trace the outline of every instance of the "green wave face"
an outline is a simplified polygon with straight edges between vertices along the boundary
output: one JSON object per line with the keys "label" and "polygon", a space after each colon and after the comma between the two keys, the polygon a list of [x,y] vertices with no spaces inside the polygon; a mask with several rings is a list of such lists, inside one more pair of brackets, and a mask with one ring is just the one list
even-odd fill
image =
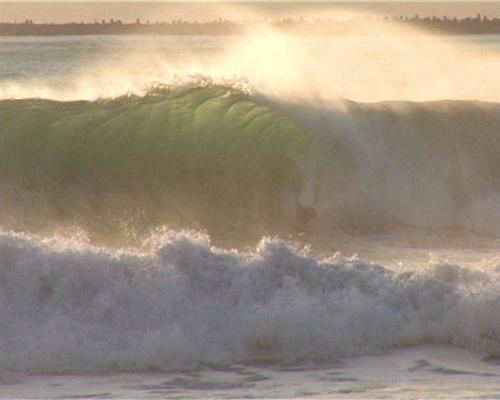
{"label": "green wave face", "polygon": [[15,227],[59,224],[63,221],[99,231],[111,232],[120,226],[149,228],[156,225],[177,224],[188,227],[194,226],[214,230],[221,215],[237,224],[252,221],[269,224],[283,220],[284,201],[298,189],[300,173],[297,162],[309,144],[310,138],[290,120],[266,106],[260,105],[244,94],[221,87],[204,87],[175,93],[167,90],[159,90],[142,97],[129,97],[91,102],[60,102],[45,100],[7,100],[0,102],[1,136],[0,160],[2,185],[1,194],[4,203],[3,222]]}

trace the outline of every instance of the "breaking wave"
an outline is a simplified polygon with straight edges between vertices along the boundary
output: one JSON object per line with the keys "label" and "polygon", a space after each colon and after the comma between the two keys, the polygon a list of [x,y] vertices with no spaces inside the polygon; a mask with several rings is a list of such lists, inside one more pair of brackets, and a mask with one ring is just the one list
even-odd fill
{"label": "breaking wave", "polygon": [[[497,316],[500,303],[499,266],[483,271],[456,264],[437,263],[408,272],[338,255],[323,259],[268,236],[301,233],[330,240],[335,230],[370,232],[404,226],[464,230],[500,238],[500,103],[460,101],[358,103],[346,100],[288,100],[222,85],[207,84],[177,87],[157,87],[144,96],[131,95],[110,99],[65,102],[43,99],[0,100],[0,370],[42,373],[67,372],[173,370],[237,363],[324,361],[420,344],[451,344],[500,353],[500,327]],[[89,242],[81,243],[68,238],[68,226],[82,229]],[[169,231],[150,236],[153,229],[166,226]],[[223,250],[232,244],[237,241],[239,250]],[[134,238],[131,248],[121,235]],[[256,247],[248,237],[260,240]]]}
{"label": "breaking wave", "polygon": [[453,227],[498,236],[500,228],[500,104],[462,101],[357,103],[347,101],[331,103],[295,102],[242,92],[230,87],[204,85],[187,88],[158,88],[143,96],[126,96],[108,100],[63,102],[38,99],[0,100],[1,138],[1,178],[2,224],[13,229],[45,229],[50,225],[72,224],[106,235],[124,229],[148,229],[160,225],[207,229],[210,233],[254,230],[257,235],[276,232],[291,226],[358,228],[380,228],[399,224],[428,227]]}
{"label": "breaking wave", "polygon": [[139,254],[66,244],[58,240],[41,242],[17,235],[1,233],[0,241],[0,370],[39,373],[114,371],[184,370],[201,366],[240,363],[280,363],[335,360],[341,357],[375,353],[399,347],[426,344],[450,344],[469,347],[498,354],[500,350],[500,324],[498,318],[500,299],[499,270],[494,268],[486,273],[456,265],[442,264],[430,265],[426,270],[402,273],[356,259],[343,259],[339,255],[322,261],[299,251],[279,240],[263,239],[255,249],[247,252],[226,251],[211,247],[206,236],[178,232],[156,237],[151,243],[151,252]]}
{"label": "breaking wave", "polygon": [[117,228],[124,222],[147,227],[168,223],[213,228],[222,217],[229,223],[239,219],[277,221],[283,215],[281,207],[285,193],[293,191],[298,182],[296,161],[309,139],[295,124],[284,116],[238,92],[228,88],[212,86],[179,91],[157,88],[144,97],[128,96],[116,99],[91,102],[60,102],[45,100],[2,101],[0,114],[3,123],[2,178],[9,182],[9,192],[2,191],[6,202],[10,204],[5,220],[10,220],[13,226],[19,225],[36,203],[36,215],[29,216],[27,224],[33,226],[35,220],[43,225],[46,221],[71,222],[87,228],[99,230]]}

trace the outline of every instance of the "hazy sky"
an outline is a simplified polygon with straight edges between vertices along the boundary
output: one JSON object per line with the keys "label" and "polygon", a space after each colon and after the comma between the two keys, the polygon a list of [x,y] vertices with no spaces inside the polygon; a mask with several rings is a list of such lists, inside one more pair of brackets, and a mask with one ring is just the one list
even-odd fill
{"label": "hazy sky", "polygon": [[273,3],[249,0],[223,4],[212,1],[191,2],[185,1],[170,2],[146,1],[127,2],[96,0],[85,2],[70,0],[46,2],[39,1],[23,2],[12,0],[0,0],[0,21],[5,22],[23,21],[28,18],[38,22],[90,22],[103,19],[120,19],[126,22],[139,18],[143,20],[159,21],[176,19],[205,21],[218,18],[231,19],[251,19],[256,17],[279,18],[292,16],[332,16],[341,11],[347,10],[357,14],[369,13],[410,16],[417,14],[421,16],[442,15],[461,17],[474,16],[479,13],[491,17],[500,17],[500,2],[481,2],[477,1],[463,2],[444,1],[438,3],[401,1],[387,2],[369,1],[348,3],[335,1],[319,2],[288,3],[283,1]]}

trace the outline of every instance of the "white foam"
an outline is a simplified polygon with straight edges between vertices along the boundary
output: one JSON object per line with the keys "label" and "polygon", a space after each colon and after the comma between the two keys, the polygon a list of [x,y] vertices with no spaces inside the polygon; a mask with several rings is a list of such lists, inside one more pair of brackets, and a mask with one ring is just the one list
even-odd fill
{"label": "white foam", "polygon": [[281,240],[264,238],[252,252],[227,251],[210,247],[208,238],[200,234],[172,233],[156,238],[151,254],[136,254],[124,251],[117,252],[85,246],[61,245],[56,247],[4,232],[0,238],[0,369],[41,373],[140,370],[178,370],[210,363],[233,363],[246,360],[289,361],[319,359],[377,353],[389,348],[434,343],[467,346],[486,351],[500,351],[500,323],[497,317],[500,304],[499,271],[479,272],[455,265],[437,265],[418,273],[396,273],[384,267],[361,261],[343,259],[338,256],[320,261],[289,246]]}

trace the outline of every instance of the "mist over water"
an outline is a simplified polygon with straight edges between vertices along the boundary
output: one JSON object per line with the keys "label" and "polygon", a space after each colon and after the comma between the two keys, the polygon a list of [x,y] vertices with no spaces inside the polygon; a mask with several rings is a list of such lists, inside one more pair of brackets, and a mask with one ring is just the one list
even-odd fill
{"label": "mist over water", "polygon": [[419,101],[452,99],[467,100],[498,101],[500,49],[494,35],[456,37],[434,36],[405,27],[367,20],[363,34],[342,36],[300,36],[278,34],[267,26],[257,26],[242,36],[226,37],[195,37],[141,36],[125,38],[121,37],[76,37],[46,38],[24,37],[0,39],[6,43],[1,50],[6,57],[2,66],[5,78],[0,87],[0,98],[23,98],[38,97],[62,100],[90,100],[120,96],[127,93],[144,94],[152,84],[181,85],[185,83],[191,84],[194,78],[240,88],[265,95],[294,100],[318,101],[342,98],[358,101],[410,100]]}
{"label": "mist over water", "polygon": [[0,317],[0,372],[79,373],[134,371],[182,371],[208,366],[323,363],[410,346],[437,345],[462,346],[488,355],[500,353],[498,317],[500,250],[500,37],[441,37],[375,24],[370,35],[338,37],[282,36],[264,27],[240,37],[108,37],[0,38]]}

